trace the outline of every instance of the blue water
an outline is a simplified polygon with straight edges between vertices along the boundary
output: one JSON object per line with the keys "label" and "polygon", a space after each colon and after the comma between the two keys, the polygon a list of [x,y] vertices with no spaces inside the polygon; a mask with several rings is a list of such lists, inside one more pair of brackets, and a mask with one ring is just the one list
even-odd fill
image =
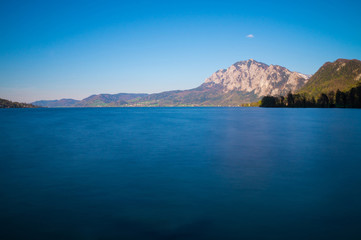
{"label": "blue water", "polygon": [[2,109],[0,115],[0,239],[168,239],[361,239],[361,111],[354,109],[273,109],[251,108],[96,108],[92,109]]}

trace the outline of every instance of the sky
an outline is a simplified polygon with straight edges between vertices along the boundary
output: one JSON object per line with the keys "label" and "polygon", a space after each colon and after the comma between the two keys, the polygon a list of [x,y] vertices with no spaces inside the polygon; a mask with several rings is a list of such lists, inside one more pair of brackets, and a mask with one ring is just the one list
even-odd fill
{"label": "sky", "polygon": [[307,74],[314,74],[326,61],[334,61],[339,58],[354,59],[361,59],[361,1],[296,1],[195,1],[156,1],[108,1],[104,0],[80,1],[73,0],[35,1],[0,0],[0,98],[24,102],[67,98],[82,99],[92,94],[109,93],[153,93],[178,89],[190,89],[198,86],[215,71],[226,68],[238,61],[252,59],[269,64],[281,65],[291,70]]}

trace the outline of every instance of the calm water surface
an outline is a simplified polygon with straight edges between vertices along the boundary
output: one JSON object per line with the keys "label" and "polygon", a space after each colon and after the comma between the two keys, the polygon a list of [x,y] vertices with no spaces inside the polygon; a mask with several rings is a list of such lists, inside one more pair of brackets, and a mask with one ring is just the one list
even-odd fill
{"label": "calm water surface", "polygon": [[175,239],[361,239],[361,111],[353,109],[272,109],[250,108],[97,108],[93,109],[1,109],[0,114],[0,239]]}

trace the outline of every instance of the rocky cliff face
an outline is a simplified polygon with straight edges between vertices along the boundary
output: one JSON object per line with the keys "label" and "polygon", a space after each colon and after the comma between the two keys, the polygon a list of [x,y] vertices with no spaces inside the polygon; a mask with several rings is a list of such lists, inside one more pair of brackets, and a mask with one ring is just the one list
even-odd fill
{"label": "rocky cliff face", "polygon": [[222,88],[225,93],[232,91],[252,92],[259,97],[269,95],[285,95],[290,91],[294,92],[304,85],[308,80],[310,76],[296,72],[293,72],[283,67],[276,65],[269,65],[250,59],[246,61],[241,61],[234,64],[227,69],[219,70],[206,79],[204,85],[210,88],[217,86]]}

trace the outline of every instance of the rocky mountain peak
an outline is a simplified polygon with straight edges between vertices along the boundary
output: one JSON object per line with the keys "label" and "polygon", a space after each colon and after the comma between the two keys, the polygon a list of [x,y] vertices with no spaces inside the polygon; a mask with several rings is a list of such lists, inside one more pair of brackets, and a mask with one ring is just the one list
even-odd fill
{"label": "rocky mountain peak", "polygon": [[207,86],[215,86],[222,88],[224,92],[227,92],[235,90],[237,91],[252,92],[258,96],[273,95],[284,95],[291,91],[296,91],[306,83],[310,76],[300,73],[291,71],[284,67],[276,65],[270,65],[250,59],[249,60],[237,62],[229,67],[230,68],[220,70],[212,74],[212,75],[204,81]]}

